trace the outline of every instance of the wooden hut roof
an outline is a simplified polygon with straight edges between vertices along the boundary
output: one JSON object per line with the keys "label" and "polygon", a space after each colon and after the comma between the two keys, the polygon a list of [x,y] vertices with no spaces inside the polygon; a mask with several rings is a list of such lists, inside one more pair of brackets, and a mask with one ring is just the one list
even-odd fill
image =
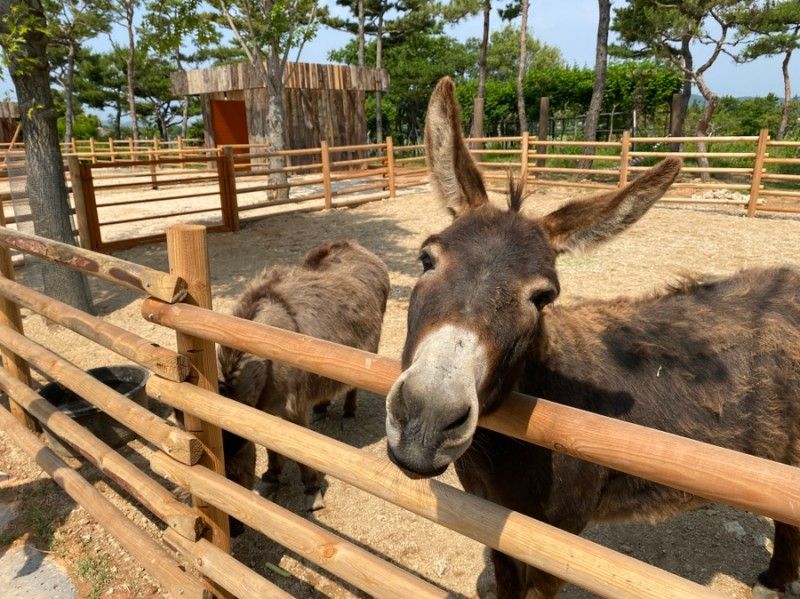
{"label": "wooden hut roof", "polygon": [[[305,63],[287,63],[287,88],[302,89],[388,91],[389,79],[387,70],[345,65]],[[264,87],[261,79],[253,66],[246,62],[203,69],[176,72],[171,76],[172,90],[178,96],[207,94]]]}

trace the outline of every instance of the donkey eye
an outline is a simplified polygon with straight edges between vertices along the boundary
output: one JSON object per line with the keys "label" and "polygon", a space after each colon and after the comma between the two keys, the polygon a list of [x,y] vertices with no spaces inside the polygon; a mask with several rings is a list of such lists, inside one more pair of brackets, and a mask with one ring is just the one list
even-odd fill
{"label": "donkey eye", "polygon": [[428,252],[423,250],[420,255],[419,258],[423,268],[423,272],[426,272],[434,268],[434,261],[432,256]]}
{"label": "donkey eye", "polygon": [[556,291],[551,288],[549,289],[539,289],[532,293],[529,298],[530,303],[534,305],[537,310],[541,310],[547,305],[553,302],[556,297]]}

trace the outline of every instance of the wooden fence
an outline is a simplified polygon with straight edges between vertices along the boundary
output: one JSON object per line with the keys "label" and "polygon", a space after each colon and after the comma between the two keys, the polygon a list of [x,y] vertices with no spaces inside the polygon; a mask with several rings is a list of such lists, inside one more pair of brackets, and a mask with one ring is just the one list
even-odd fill
{"label": "wooden fence", "polygon": [[[385,143],[330,147],[324,142],[317,148],[272,152],[264,145],[230,146],[207,148],[155,140],[109,140],[105,149],[93,142],[89,150],[75,141],[76,152],[66,156],[81,247],[106,252],[164,239],[168,225],[188,221],[209,225],[211,231],[236,231],[241,223],[284,212],[324,210],[394,197],[401,191],[426,183],[424,145],[395,146],[389,137]],[[597,142],[538,140],[532,136],[477,138],[468,141],[492,189],[506,188],[509,174],[525,178],[529,190],[552,187],[605,190],[620,187],[661,158],[672,155],[685,159],[682,174],[662,203],[719,204],[743,209],[749,217],[758,212],[800,213],[800,141],[772,141],[764,129],[759,136],[717,137],[631,137],[626,131],[618,141]],[[281,172],[287,181],[276,183],[271,178]],[[271,168],[273,158],[282,158],[283,166]],[[7,205],[11,195],[0,192]],[[8,223],[17,219],[7,214]]]}
{"label": "wooden fence", "polygon": [[[446,597],[446,591],[336,535],[225,479],[220,431],[226,429],[564,579],[606,597],[719,597],[716,592],[435,480],[410,480],[386,460],[217,395],[214,343],[220,343],[385,395],[399,373],[397,361],[212,311],[210,297],[210,277],[204,227],[180,224],[168,229],[169,274],[82,249],[0,227],[0,339],[4,368],[0,370],[0,387],[9,397],[12,414],[0,407],[0,427],[29,454],[174,597],[201,597],[209,590],[244,597],[287,596],[267,580],[230,557],[227,513],[372,596],[385,597]],[[513,437],[796,525],[800,524],[800,469],[519,394],[493,415],[482,419],[480,425]],[[141,310],[145,319],[176,331],[177,352],[153,346],[146,339],[73,309],[14,282],[8,250],[26,252],[146,294]],[[88,374],[24,336],[18,307],[30,309],[150,369],[149,395],[187,414],[185,433],[91,378]],[[191,492],[193,507],[181,504],[151,478],[59,412],[31,388],[29,366],[63,384],[157,447],[149,468]],[[148,508],[166,527],[160,543],[135,526],[75,471],[44,446],[30,430],[38,420]],[[177,553],[203,576],[197,579],[179,567]]]}

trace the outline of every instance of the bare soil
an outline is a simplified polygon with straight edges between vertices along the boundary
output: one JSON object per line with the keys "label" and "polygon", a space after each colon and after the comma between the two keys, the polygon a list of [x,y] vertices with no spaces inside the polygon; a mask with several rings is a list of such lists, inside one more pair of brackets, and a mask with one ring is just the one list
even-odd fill
{"label": "bare soil", "polygon": [[[627,233],[591,254],[569,256],[559,260],[562,294],[558,301],[565,305],[585,299],[644,294],[658,289],[686,273],[728,274],[746,266],[800,264],[800,217],[762,215],[751,220],[743,217],[741,209],[675,206],[656,207]],[[420,241],[447,226],[450,217],[434,203],[430,193],[414,193],[348,210],[276,216],[254,224],[235,234],[216,234],[208,237],[215,308],[226,312],[249,280],[265,266],[294,263],[311,247],[326,239],[352,237],[382,257],[389,266],[393,285],[379,353],[398,358],[404,341],[406,305],[419,270],[416,259]],[[0,543],[0,551],[25,536],[60,559],[81,585],[81,597],[147,597],[161,594],[157,586],[82,509],[75,507],[4,434],[0,433],[0,469],[13,477],[0,485],[0,501],[29,506]],[[589,528],[585,537],[739,598],[749,597],[756,575],[766,567],[772,547],[770,520],[720,506],[712,506],[654,525],[604,525]],[[490,575],[483,546],[330,478],[325,509],[308,517],[314,521],[460,596],[488,595]],[[299,597],[350,597],[362,594],[317,567],[250,530],[234,541],[235,556],[286,590]],[[312,425],[318,431],[378,456],[384,456],[384,398],[361,392],[358,418],[343,419],[338,403]],[[107,320],[172,348],[175,334],[141,319],[139,298],[127,291],[92,282],[98,310]],[[37,315],[25,315],[25,332],[84,368],[122,362],[120,358],[66,331],[48,325]],[[552,188],[534,192],[525,209],[532,214],[545,214],[576,193]],[[127,504],[117,489],[102,481],[95,485],[131,517],[156,536],[159,529],[141,507]],[[125,259],[167,270],[165,244],[152,244],[118,254]],[[290,467],[277,502],[298,512],[303,493],[297,471]],[[144,468],[149,449],[135,442],[123,452]],[[574,587],[566,587],[561,596],[572,599],[592,596]],[[99,480],[92,468],[83,465],[82,472],[94,480]],[[441,479],[459,486],[451,469]],[[287,571],[291,576],[275,574],[274,564]],[[262,449],[258,469],[266,468]]]}

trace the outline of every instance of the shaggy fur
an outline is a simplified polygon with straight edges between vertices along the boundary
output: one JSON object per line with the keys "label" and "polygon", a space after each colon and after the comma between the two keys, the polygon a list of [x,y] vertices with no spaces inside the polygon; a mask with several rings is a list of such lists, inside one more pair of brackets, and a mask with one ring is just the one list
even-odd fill
{"label": "shaggy fur", "polygon": [[[425,241],[423,252],[436,257],[436,262],[417,283],[410,303],[408,333],[403,360],[404,371],[414,368],[414,354],[428,333],[445,323],[473,331],[485,349],[487,375],[478,395],[481,414],[497,409],[513,390],[788,464],[800,465],[800,272],[787,268],[746,270],[726,279],[686,280],[661,293],[635,300],[594,301],[564,308],[551,305],[560,289],[555,264],[556,254],[597,244],[631,225],[664,193],[681,168],[679,161],[667,160],[640,176],[629,186],[586,200],[572,202],[537,221],[516,213],[522,198],[516,195],[508,212],[477,202],[465,202],[452,226]],[[454,463],[465,490],[573,533],[580,533],[590,521],[659,519],[702,504],[703,499],[478,427],[466,452]],[[493,550],[498,599],[554,598],[563,581]],[[793,526],[776,521],[773,558],[758,580],[771,589],[782,590],[798,577],[800,532]],[[397,396],[403,412],[390,401],[386,407],[399,423],[423,402],[407,384]],[[439,433],[430,430],[426,438],[409,436],[406,442],[431,445]],[[454,94],[437,89],[430,104],[449,103]],[[434,177],[458,180],[462,173],[438,174],[447,164],[433,165]],[[429,393],[424,397],[429,414],[438,397]],[[460,126],[454,118],[452,136],[460,139]],[[452,106],[431,111],[436,115],[457,110]],[[476,172],[464,175],[472,187]],[[450,207],[452,197],[440,200]],[[440,132],[426,127],[426,135]]]}
{"label": "shaggy fur", "polygon": [[[387,268],[380,259],[354,241],[345,240],[325,243],[311,250],[299,266],[267,268],[244,292],[233,311],[234,316],[373,352],[377,351],[390,286]],[[222,381],[220,385],[223,393],[236,400],[304,426],[308,425],[310,407],[323,406],[347,391],[346,416],[355,413],[355,391],[343,384],[311,373],[226,347],[220,347],[218,357]],[[255,451],[253,444],[226,432],[224,447],[229,478],[251,489],[254,483]],[[308,509],[323,508],[319,473],[301,465]],[[269,450],[269,467],[263,478],[270,493],[276,490],[282,467],[282,457]]]}

